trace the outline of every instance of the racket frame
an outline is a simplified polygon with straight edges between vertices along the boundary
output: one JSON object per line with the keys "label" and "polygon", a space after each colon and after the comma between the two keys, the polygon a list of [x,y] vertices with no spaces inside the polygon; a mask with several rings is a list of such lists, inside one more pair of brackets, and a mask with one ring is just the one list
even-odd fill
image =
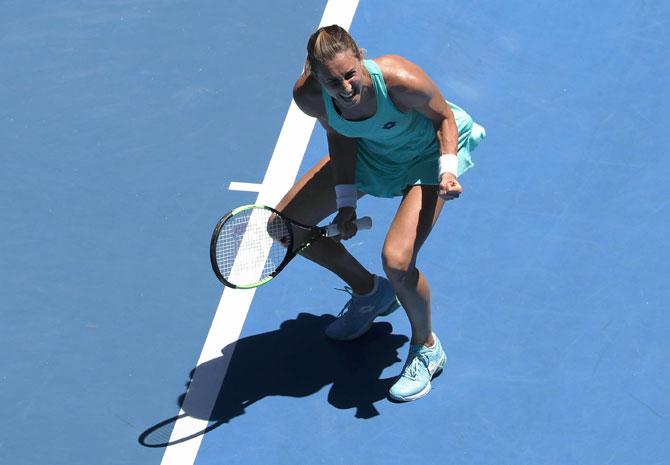
{"label": "racket frame", "polygon": [[[228,287],[236,289],[250,289],[258,287],[268,282],[278,275],[289,262],[298,254],[304,250],[316,240],[327,235],[328,227],[322,227],[305,225],[290,218],[275,209],[265,205],[259,204],[250,204],[237,207],[222,217],[217,223],[214,229],[210,243],[210,261],[214,272],[219,281]],[[241,212],[254,209],[264,209],[272,212],[290,225],[287,229],[290,237],[290,250],[287,246],[287,251],[283,260],[272,273],[265,278],[253,284],[245,285],[233,284],[223,277],[219,268],[216,257],[216,247],[219,235],[221,230],[228,220]],[[314,233],[304,242],[297,248],[294,247],[294,235],[292,226],[296,226]]]}

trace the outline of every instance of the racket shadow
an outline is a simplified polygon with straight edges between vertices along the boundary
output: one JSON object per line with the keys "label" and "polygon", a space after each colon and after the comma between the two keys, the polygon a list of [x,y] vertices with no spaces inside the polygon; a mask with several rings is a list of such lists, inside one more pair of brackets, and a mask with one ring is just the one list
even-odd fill
{"label": "racket shadow", "polygon": [[[294,319],[283,322],[277,330],[246,337],[222,349],[223,356],[197,367],[197,379],[208,380],[220,379],[222,371],[227,374],[212,406],[211,384],[206,382],[190,383],[187,402],[185,393],[179,397],[178,403],[187,416],[208,421],[210,425],[198,434],[189,436],[186,440],[212,430],[248,412],[253,405],[267,397],[280,396],[299,398],[312,395],[329,385],[328,402],[337,409],[355,409],[354,417],[366,420],[379,415],[374,403],[387,398],[388,391],[395,378],[381,378],[383,370],[401,360],[397,351],[409,341],[406,336],[393,334],[390,323],[375,323],[363,337],[351,342],[338,342],[327,339],[324,334],[325,328],[336,318],[330,315],[318,316],[302,312]],[[168,426],[179,418],[175,417],[150,428],[138,438],[143,445],[153,447],[171,445],[167,440],[153,445],[147,440],[150,433],[154,433],[159,425]]]}

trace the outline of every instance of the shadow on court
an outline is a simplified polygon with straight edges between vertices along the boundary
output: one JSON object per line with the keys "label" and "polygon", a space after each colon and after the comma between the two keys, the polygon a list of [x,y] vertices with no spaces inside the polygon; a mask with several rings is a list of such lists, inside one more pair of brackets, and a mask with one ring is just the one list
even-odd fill
{"label": "shadow on court", "polygon": [[[189,383],[188,400],[183,393],[177,401],[186,414],[171,418],[151,427],[140,435],[139,442],[147,447],[161,447],[185,441],[205,433],[245,413],[252,405],[269,396],[305,397],[313,394],[332,383],[328,396],[328,403],[339,409],[355,409],[355,418],[367,419],[380,415],[373,403],[387,398],[388,391],[395,378],[380,378],[384,369],[400,361],[398,351],[409,339],[405,336],[392,334],[392,326],[388,323],[375,323],[364,336],[354,341],[346,342],[331,341],[324,336],[324,330],[336,318],[330,315],[318,316],[302,312],[297,318],[283,322],[278,330],[246,337],[222,349],[223,355],[197,368],[197,383]],[[208,421],[209,425],[197,433],[181,438],[170,440],[169,433],[176,421],[184,415]],[[224,371],[225,379],[219,392],[212,394],[212,385],[217,385]],[[211,399],[216,396],[213,408]]]}

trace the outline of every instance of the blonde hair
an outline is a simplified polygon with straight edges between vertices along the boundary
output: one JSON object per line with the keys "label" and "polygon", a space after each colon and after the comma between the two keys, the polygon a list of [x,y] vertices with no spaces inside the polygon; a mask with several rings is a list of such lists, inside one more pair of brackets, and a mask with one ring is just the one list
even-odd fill
{"label": "blonde hair", "polygon": [[317,64],[322,63],[334,58],[339,53],[350,49],[358,59],[363,59],[364,55],[364,50],[358,47],[354,40],[345,29],[337,25],[332,25],[320,28],[310,36],[307,45],[307,58],[305,64],[305,73],[312,73],[315,71]]}

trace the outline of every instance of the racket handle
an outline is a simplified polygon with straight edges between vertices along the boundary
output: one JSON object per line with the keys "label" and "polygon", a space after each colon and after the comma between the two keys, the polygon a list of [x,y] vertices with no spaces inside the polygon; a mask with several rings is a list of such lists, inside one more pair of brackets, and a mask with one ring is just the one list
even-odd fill
{"label": "racket handle", "polygon": [[[372,217],[366,216],[358,219],[354,222],[359,230],[364,230],[371,229],[372,225]],[[327,231],[326,232],[326,237],[332,237],[336,236],[340,234],[337,224],[331,224],[326,227]]]}

